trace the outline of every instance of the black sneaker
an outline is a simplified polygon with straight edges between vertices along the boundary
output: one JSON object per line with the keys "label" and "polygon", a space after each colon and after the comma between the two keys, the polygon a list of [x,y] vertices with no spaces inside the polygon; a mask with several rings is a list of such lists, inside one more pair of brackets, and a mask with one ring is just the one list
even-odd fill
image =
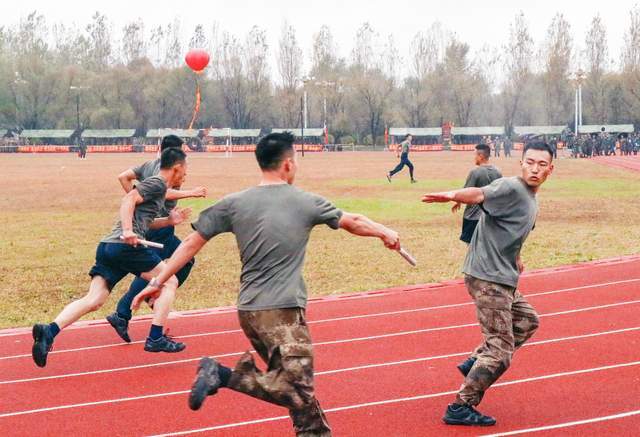
{"label": "black sneaker", "polygon": [[416,183],[419,182],[415,179],[411,179],[411,183]]}
{"label": "black sneaker", "polygon": [[391,183],[391,178],[390,174],[387,174],[386,177],[389,183]]}
{"label": "black sneaker", "polygon": [[467,405],[449,404],[444,415],[443,420],[445,424],[452,425],[481,426],[490,426],[495,425],[496,421],[493,417],[483,415],[471,406]]}
{"label": "black sneaker", "polygon": [[122,338],[125,342],[130,343],[131,341],[130,337],[128,333],[128,325],[129,321],[127,319],[120,317],[115,311],[114,313],[106,317],[106,319],[114,329],[120,338]]}
{"label": "black sneaker", "polygon": [[176,353],[181,351],[185,349],[186,345],[184,343],[176,342],[170,337],[165,334],[157,340],[154,340],[149,337],[147,338],[145,343],[144,350],[148,352],[161,352]]}
{"label": "black sneaker", "polygon": [[37,324],[33,326],[32,333],[34,341],[32,349],[32,356],[36,365],[40,367],[45,367],[48,353],[51,351],[53,343],[53,337],[49,331],[49,326],[44,324]]}
{"label": "black sneaker", "polygon": [[219,374],[219,366],[216,360],[206,357],[205,357],[200,360],[196,378],[192,386],[188,402],[191,409],[195,411],[201,407],[206,397],[217,393],[219,387],[221,382]]}
{"label": "black sneaker", "polygon": [[457,367],[461,374],[466,377],[470,371],[477,359],[475,357],[471,357],[466,360],[458,365]]}

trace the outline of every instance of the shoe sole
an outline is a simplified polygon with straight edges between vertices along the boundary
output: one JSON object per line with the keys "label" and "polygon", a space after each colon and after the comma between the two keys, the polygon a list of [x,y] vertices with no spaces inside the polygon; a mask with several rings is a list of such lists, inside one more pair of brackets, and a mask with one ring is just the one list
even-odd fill
{"label": "shoe sole", "polygon": [[217,367],[215,362],[211,358],[203,357],[200,361],[196,378],[192,386],[189,397],[188,402],[190,409],[196,411],[200,409],[206,398],[209,395],[210,387],[204,375],[210,372],[212,367]]}
{"label": "shoe sole", "polygon": [[470,423],[463,421],[454,419],[450,419],[442,418],[443,422],[448,425],[452,425],[473,426],[479,426],[484,427],[489,426],[493,426],[497,423],[496,422],[483,424],[481,423]]}
{"label": "shoe sole", "polygon": [[147,348],[145,345],[144,350],[147,352],[157,353],[161,352],[170,353],[175,353],[182,352],[185,348],[186,350],[186,344],[185,346],[179,349],[173,350],[157,349],[153,349]]}
{"label": "shoe sole", "polygon": [[46,352],[42,358],[39,350],[38,345],[43,339],[44,331],[41,325],[34,325],[32,331],[32,335],[34,340],[34,344],[32,347],[32,357],[35,363],[39,367],[45,367],[47,359],[48,352]]}
{"label": "shoe sole", "polygon": [[126,337],[119,332],[117,327],[115,323],[110,319],[110,317],[105,318],[114,329],[119,337],[124,341],[128,343],[131,343],[131,340],[127,333]]}

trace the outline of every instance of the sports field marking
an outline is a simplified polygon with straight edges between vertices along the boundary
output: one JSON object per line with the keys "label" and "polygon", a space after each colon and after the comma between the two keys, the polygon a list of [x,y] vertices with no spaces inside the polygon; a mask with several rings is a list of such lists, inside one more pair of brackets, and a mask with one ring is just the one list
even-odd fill
{"label": "sports field marking", "polygon": [[[5,384],[26,382],[82,376],[88,375],[132,370],[142,368],[155,367],[167,365],[184,363],[198,360],[200,358],[192,358],[190,359],[178,360],[165,362],[117,368],[50,376],[15,380],[0,381],[0,385]],[[471,323],[460,325],[452,325],[443,327],[429,328],[419,330],[401,331],[396,333],[384,334],[373,336],[336,340],[314,343],[313,346],[318,346],[334,344],[340,344],[352,342],[373,340],[392,337],[417,334],[440,331],[452,329],[458,329],[477,326],[477,323]],[[539,317],[555,316],[622,306],[632,304],[640,303],[640,300],[624,302],[584,308],[553,313],[539,314]],[[240,355],[245,352],[236,352],[219,355],[212,355],[215,358],[234,356]]]}
{"label": "sports field marking", "polygon": [[[539,376],[494,384],[492,387],[498,387],[518,384],[536,381],[595,372],[640,365],[640,360],[635,362],[625,363],[599,367]],[[452,391],[386,400],[332,408],[324,410],[327,413],[370,407],[375,406],[406,402],[445,396],[457,394],[457,390]],[[250,421],[240,422],[184,431],[175,432],[151,436],[154,437],[161,437],[178,436],[215,430],[232,428],[262,423],[279,420],[289,419],[289,416],[278,416]]]}
{"label": "sports field marking", "polygon": [[[466,351],[442,355],[423,357],[399,361],[372,364],[315,372],[315,376],[325,375],[380,367],[384,367],[443,359],[470,355],[471,351]],[[197,358],[139,366],[135,366],[128,368],[111,369],[80,373],[18,380],[0,382],[0,384],[4,384],[19,383],[79,376],[107,373],[118,371],[128,370],[172,364],[176,364],[199,361],[199,357]],[[626,328],[615,330],[549,339],[527,343],[522,347],[528,347],[546,344],[566,341],[570,341],[607,335],[617,334],[640,330],[640,326],[638,327]],[[216,358],[241,355],[243,353],[239,352],[214,356]]]}
{"label": "sports field marking", "polygon": [[[463,303],[420,308],[387,312],[376,313],[308,321],[308,323],[325,323],[335,321],[399,314],[460,306],[474,305],[472,301]],[[595,288],[631,283],[634,282],[640,282],[640,278],[631,279],[586,285],[542,292],[537,293],[523,294],[526,298]],[[95,321],[87,321],[72,325],[65,330],[75,330],[91,328],[101,328],[110,327],[107,322]],[[204,309],[196,314],[186,314],[182,317],[194,318],[201,317],[210,317],[225,314],[236,313],[235,308],[225,312],[213,312],[214,309]],[[0,334],[0,338],[14,336],[31,336],[31,331],[26,329],[21,332],[13,332]],[[130,321],[130,324],[151,322],[151,315],[148,315],[143,318],[137,318]],[[215,335],[219,333],[224,333],[239,332],[239,330],[224,331],[200,334],[194,334],[194,336],[203,335]],[[363,294],[355,296],[358,298],[371,298],[382,297],[378,294]],[[336,303],[334,300],[323,299],[318,301],[311,301],[308,303]],[[97,346],[98,347],[110,347],[123,344],[121,343],[111,345]],[[439,290],[434,288],[433,293]],[[184,336],[175,338],[188,338]],[[11,357],[0,357],[2,359]],[[463,287],[463,283],[458,285]]]}
{"label": "sports field marking", "polygon": [[[442,305],[401,310],[340,317],[308,321],[307,324],[316,324],[340,321],[406,314],[417,312],[432,311],[441,309],[445,309],[475,305],[473,301],[461,303]],[[627,280],[582,286],[555,290],[525,295],[526,298],[545,296],[562,293],[622,284],[640,281],[640,279]],[[76,348],[53,350],[49,354],[56,354],[116,347],[123,347],[128,345],[143,344],[144,340],[127,343],[122,342]],[[195,338],[199,337],[238,333],[243,332],[239,329],[216,331],[194,334],[189,334],[173,337],[179,339]],[[4,360],[31,357],[31,354],[20,354],[0,357],[0,360]]]}
{"label": "sports field marking", "polygon": [[637,410],[613,415],[599,417],[588,419],[545,426],[533,428],[523,429],[500,433],[484,435],[480,437],[498,437],[515,435],[563,428],[587,424],[619,419],[628,417],[640,414],[640,410]]}

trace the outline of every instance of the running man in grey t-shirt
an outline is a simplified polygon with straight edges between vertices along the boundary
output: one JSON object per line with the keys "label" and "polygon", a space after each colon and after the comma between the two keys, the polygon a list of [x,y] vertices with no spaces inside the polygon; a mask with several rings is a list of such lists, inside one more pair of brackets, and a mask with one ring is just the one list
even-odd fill
{"label": "running man in grey t-shirt", "polygon": [[267,372],[259,371],[249,351],[242,356],[233,370],[210,358],[202,358],[189,400],[190,408],[198,410],[208,395],[215,394],[219,387],[225,387],[288,408],[297,435],[330,436],[330,428],[315,396],[313,377],[313,352],[311,339],[305,319],[307,291],[302,275],[305,252],[310,233],[315,226],[324,224],[333,229],[341,228],[355,235],[380,238],[388,249],[400,250],[398,233],[363,216],[341,211],[323,197],[303,191],[293,186],[297,168],[297,160],[293,145],[294,137],[287,133],[266,135],[257,145],[256,156],[262,172],[260,185],[228,196],[204,211],[193,224],[194,232],[186,238],[167,263],[167,267],[155,279],[156,287],[149,287],[136,297],[134,307],[147,295],[158,294],[165,280],[173,275],[212,238],[221,233],[232,232],[236,238],[242,263],[241,286],[238,301],[238,314],[241,327],[254,348],[268,366]]}
{"label": "running man in grey t-shirt", "polygon": [[[474,157],[476,166],[469,174],[465,183],[464,188],[473,187],[483,187],[502,177],[501,172],[495,167],[489,163],[490,155],[490,147],[485,144],[478,144],[476,147],[476,152]],[[464,209],[462,229],[460,240],[469,244],[474,233],[478,222],[482,213],[479,205],[469,204]],[[456,202],[452,208],[452,212],[457,212],[462,204]]]}
{"label": "running man in grey t-shirt", "polygon": [[[132,315],[130,307],[135,296],[145,288],[148,282],[142,277],[138,276],[133,281],[128,290],[118,302],[116,311],[107,316],[107,320],[119,336],[126,342],[132,342],[128,330],[128,325]],[[134,182],[139,184],[160,173],[160,158],[145,162],[137,167],[131,168],[119,174],[118,179],[127,194],[134,189]],[[165,201],[158,213],[158,217],[167,217],[174,211],[188,216],[191,210],[189,208],[183,209],[176,208],[178,199],[194,197],[206,197],[207,191],[205,187],[197,187],[191,190],[184,190],[179,187],[168,187]],[[150,249],[157,253],[161,259],[168,259],[178,247],[181,241],[176,235],[174,225],[161,228],[149,230],[144,237],[147,240],[162,244],[162,249],[156,248]],[[182,149],[183,140],[175,135],[163,136],[160,148],[161,153],[170,148]],[[195,260],[190,260],[176,275],[180,287],[186,281],[194,264]]]}
{"label": "running man in grey t-shirt", "polygon": [[[167,218],[158,219],[157,214],[164,204],[167,187],[182,183],[186,172],[186,154],[177,148],[164,151],[161,158],[161,169],[159,175],[148,178],[124,196],[121,203],[119,218],[111,232],[100,241],[96,250],[96,261],[89,273],[92,279],[89,290],[85,296],[68,304],[56,317],[51,324],[34,324],[32,332],[34,340],[32,355],[34,362],[40,367],[46,366],[47,356],[53,345],[54,339],[63,329],[87,314],[100,308],[106,300],[114,286],[123,278],[130,273],[150,279],[161,271],[164,262],[155,252],[139,243],[149,228],[179,224],[187,217],[176,212]],[[163,324],[172,306],[178,282],[172,275],[167,281],[166,292],[156,301],[150,335],[145,344],[145,350],[156,352],[178,352],[184,348],[183,344],[175,342],[163,334]]]}
{"label": "running man in grey t-shirt", "polygon": [[443,419],[445,423],[455,425],[495,425],[495,419],[481,414],[474,407],[479,404],[485,392],[506,370],[510,365],[513,353],[533,335],[539,325],[537,313],[517,290],[519,277],[524,269],[520,256],[521,249],[529,233],[534,227],[538,211],[536,195],[539,188],[553,171],[553,152],[546,143],[533,143],[525,146],[521,164],[522,177],[501,178],[482,188],[468,188],[449,192],[426,194],[422,200],[427,203],[452,201],[480,206],[484,213],[471,240],[463,268],[467,288],[476,305],[476,309],[484,340],[471,357],[457,367],[466,378],[454,402],[448,406]]}

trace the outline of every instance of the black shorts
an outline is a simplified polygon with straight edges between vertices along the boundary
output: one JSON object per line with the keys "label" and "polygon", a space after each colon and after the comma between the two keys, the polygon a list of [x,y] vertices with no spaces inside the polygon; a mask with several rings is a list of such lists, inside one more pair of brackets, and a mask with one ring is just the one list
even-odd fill
{"label": "black shorts", "polygon": [[122,243],[106,243],[102,242],[97,246],[95,264],[89,272],[90,277],[99,276],[103,277],[106,281],[110,290],[123,278],[129,273],[139,276],[144,273],[152,270],[163,261],[158,254],[149,248],[139,245],[136,247]]}
{"label": "black shorts", "polygon": [[463,218],[462,231],[460,236],[460,240],[468,244],[470,243],[479,220],[471,220]]}

